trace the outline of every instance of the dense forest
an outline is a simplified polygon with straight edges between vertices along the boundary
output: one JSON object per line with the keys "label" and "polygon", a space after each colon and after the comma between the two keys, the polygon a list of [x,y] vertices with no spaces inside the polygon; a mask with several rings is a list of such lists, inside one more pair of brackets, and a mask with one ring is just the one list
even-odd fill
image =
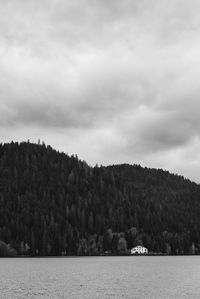
{"label": "dense forest", "polygon": [[143,168],[139,165],[116,165],[105,167],[101,166],[89,167],[85,161],[80,161],[77,156],[69,156],[54,150],[49,146],[27,142],[17,143],[12,142],[8,144],[0,144],[0,256],[13,255],[29,255],[33,256],[60,255],[90,255],[113,254],[127,254],[133,246],[141,244],[148,248],[151,253],[174,254],[200,254],[200,186],[180,176],[171,174],[161,169],[153,169]]}

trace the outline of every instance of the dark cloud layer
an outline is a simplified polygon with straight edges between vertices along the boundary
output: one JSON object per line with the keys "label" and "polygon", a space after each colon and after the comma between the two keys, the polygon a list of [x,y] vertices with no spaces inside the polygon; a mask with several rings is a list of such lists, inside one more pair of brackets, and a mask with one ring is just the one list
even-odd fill
{"label": "dark cloud layer", "polygon": [[196,0],[189,1],[183,0],[168,1],[164,0],[93,0],[43,0],[39,1],[29,0],[0,0],[0,121],[2,141],[30,139],[34,141],[39,137],[59,149],[69,153],[76,153],[91,164],[100,163],[104,164],[128,162],[141,164],[153,167],[163,167],[190,177],[199,182],[200,170],[200,116],[199,86],[200,64],[199,52],[200,48],[200,2]]}

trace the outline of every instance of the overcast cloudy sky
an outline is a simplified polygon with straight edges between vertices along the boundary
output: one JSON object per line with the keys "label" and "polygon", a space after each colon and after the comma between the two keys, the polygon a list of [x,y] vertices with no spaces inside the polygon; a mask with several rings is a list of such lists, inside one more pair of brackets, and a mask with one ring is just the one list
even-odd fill
{"label": "overcast cloudy sky", "polygon": [[71,154],[75,153],[90,164],[139,163],[144,166],[163,168],[183,175],[200,183],[200,0],[18,0],[0,0],[0,116],[1,142],[30,139],[35,142],[40,138],[58,150]]}

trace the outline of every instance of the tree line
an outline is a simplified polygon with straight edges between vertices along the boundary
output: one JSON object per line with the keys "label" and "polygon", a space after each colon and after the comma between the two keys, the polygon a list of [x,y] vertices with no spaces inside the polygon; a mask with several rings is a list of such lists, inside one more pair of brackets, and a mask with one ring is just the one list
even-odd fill
{"label": "tree line", "polygon": [[44,144],[35,144],[28,142],[13,142],[0,145],[0,255],[30,255],[34,256],[73,255],[127,254],[132,247],[138,245],[144,245],[151,253],[174,254],[200,254],[200,186],[180,176],[175,175],[161,169],[154,169],[144,168],[139,165],[132,165],[124,164],[105,167],[101,166],[90,167],[85,161],[80,161],[77,156],[61,153]]}

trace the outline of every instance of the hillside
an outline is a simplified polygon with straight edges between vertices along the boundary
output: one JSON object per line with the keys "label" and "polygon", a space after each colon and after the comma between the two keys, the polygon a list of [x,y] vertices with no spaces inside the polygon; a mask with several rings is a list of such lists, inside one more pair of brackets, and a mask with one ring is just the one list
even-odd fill
{"label": "hillside", "polygon": [[125,254],[133,245],[142,244],[152,252],[160,252],[168,254],[181,254],[200,253],[200,186],[187,180],[180,176],[171,174],[167,171],[144,168],[138,165],[116,165],[105,167],[89,167],[86,162],[81,161],[75,156],[71,156],[55,151],[50,146],[28,143],[30,142],[16,143],[0,144],[0,241],[9,248],[14,248],[18,254],[29,255],[86,255],[101,254],[108,251],[114,254]]}

